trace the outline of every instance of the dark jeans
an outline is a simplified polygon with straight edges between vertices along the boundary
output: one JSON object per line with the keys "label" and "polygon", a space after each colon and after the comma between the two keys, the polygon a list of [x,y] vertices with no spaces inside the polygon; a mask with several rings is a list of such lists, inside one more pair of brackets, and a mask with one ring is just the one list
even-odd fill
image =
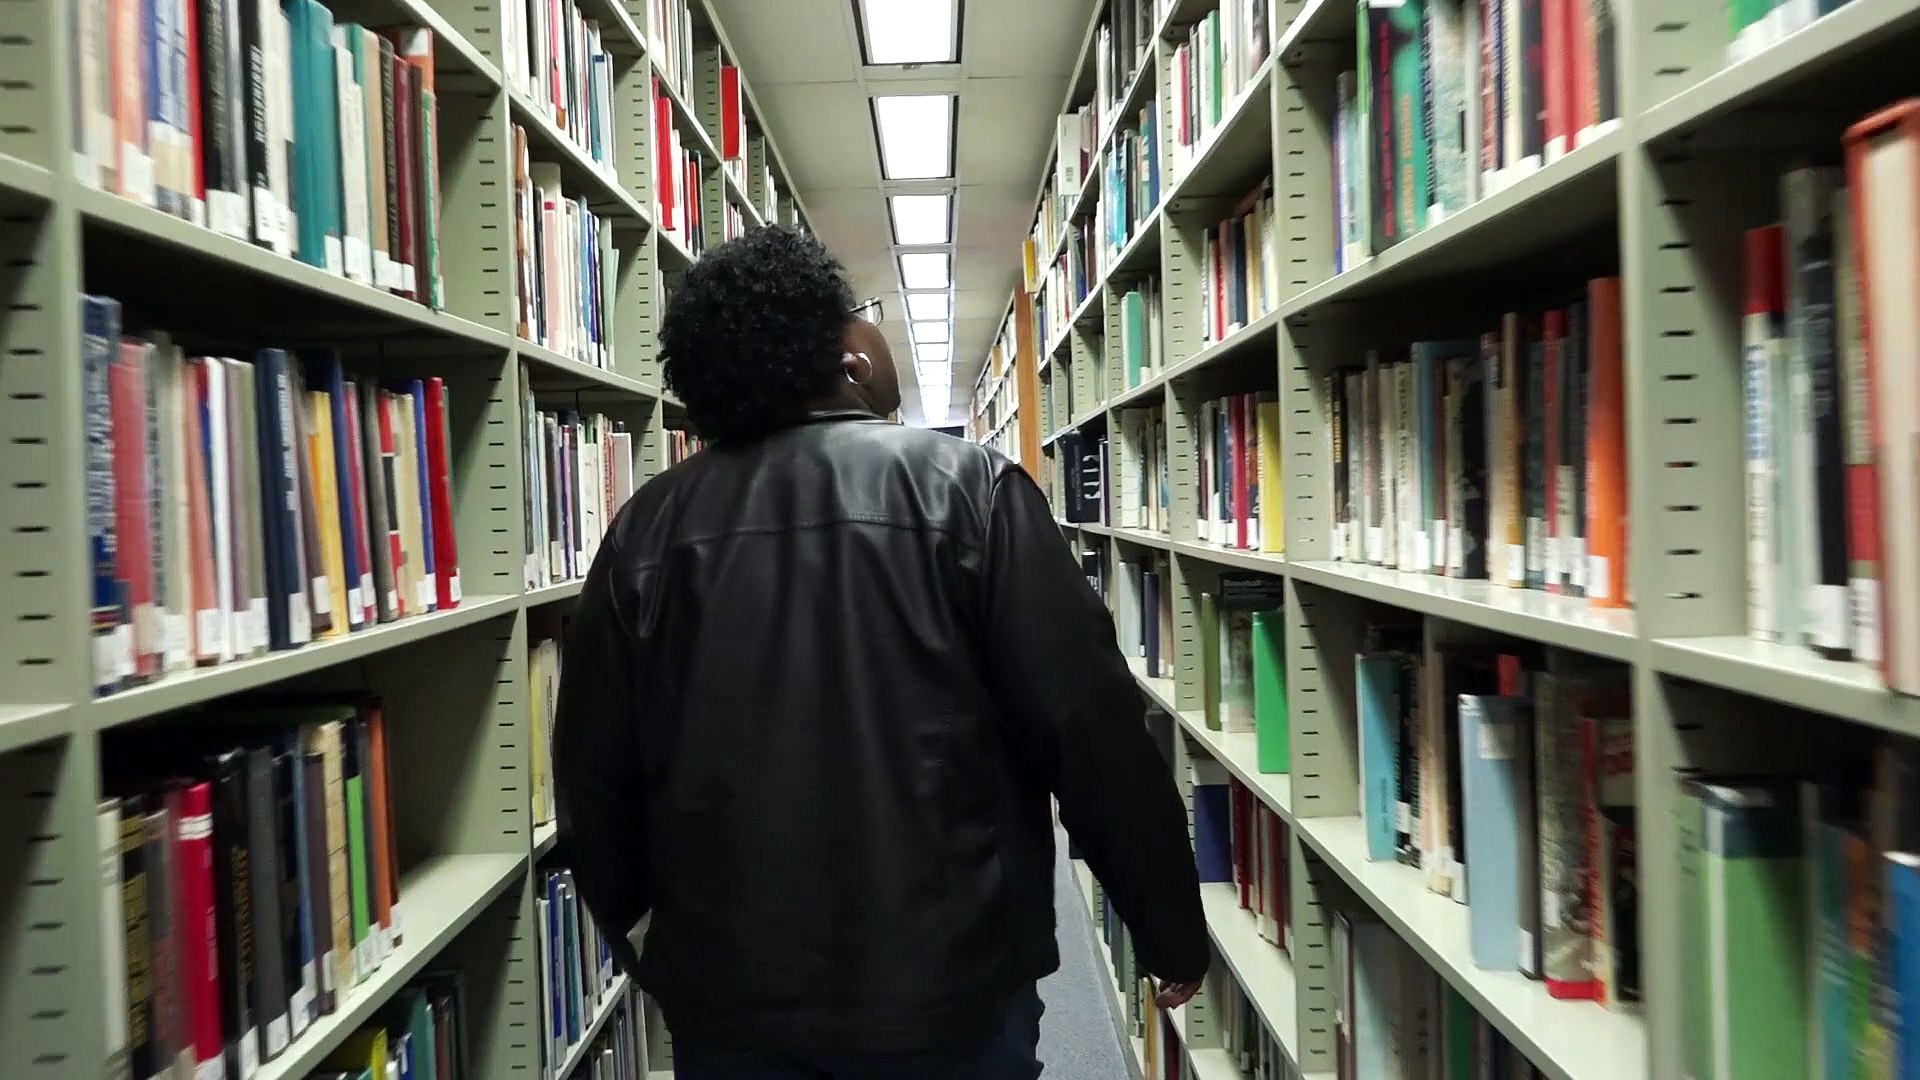
{"label": "dark jeans", "polygon": [[985,1045],[891,1054],[794,1055],[693,1046],[674,1041],[674,1073],[676,1080],[1035,1080],[1042,1074],[1036,1051],[1044,1005],[1035,988],[1019,993],[1010,1006],[1003,1030]]}

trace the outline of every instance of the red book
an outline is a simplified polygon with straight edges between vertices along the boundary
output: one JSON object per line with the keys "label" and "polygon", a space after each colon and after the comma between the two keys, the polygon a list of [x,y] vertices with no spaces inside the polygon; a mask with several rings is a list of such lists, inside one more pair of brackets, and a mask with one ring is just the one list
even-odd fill
{"label": "red book", "polygon": [[1248,433],[1247,400],[1244,395],[1236,395],[1229,399],[1229,423],[1230,477],[1232,500],[1232,515],[1235,525],[1232,546],[1244,549],[1249,546],[1247,530],[1248,523],[1247,454]]}
{"label": "red book", "polygon": [[348,455],[350,459],[350,496],[354,509],[354,520],[358,523],[354,539],[361,576],[361,588],[363,625],[371,626],[377,622],[377,602],[369,533],[371,519],[365,493],[365,465],[362,447],[360,392],[355,380],[345,380],[346,399],[344,410],[348,431]]}
{"label": "red book", "polygon": [[110,411],[113,440],[116,552],[116,575],[121,585],[122,623],[129,625],[133,674],[139,678],[151,677],[157,670],[161,643],[155,624],[149,477],[146,361],[151,345],[143,341],[124,338],[110,368]]}
{"label": "red book", "polygon": [[672,130],[671,104],[660,92],[658,77],[653,80],[654,131],[656,194],[658,205],[657,217],[668,231],[675,231],[674,165],[670,134]]}
{"label": "red book", "polygon": [[1580,132],[1599,123],[1597,44],[1591,6],[1586,0],[1559,0],[1566,5],[1565,25],[1568,33],[1572,62],[1568,69],[1566,96],[1569,108],[1568,140],[1569,150],[1578,145]]}
{"label": "red book", "polygon": [[397,618],[409,614],[409,591],[403,584],[406,580],[399,499],[395,435],[392,414],[391,393],[377,390],[374,398],[381,460],[379,466],[384,472],[389,530],[384,542],[388,544],[394,587],[394,608]]}
{"label": "red book", "polygon": [[413,69],[406,59],[396,52],[392,63],[393,101],[397,192],[390,193],[398,208],[400,240],[400,250],[395,255],[402,265],[402,287],[399,294],[410,299],[418,299],[417,278],[421,268],[416,252],[417,175],[414,169],[415,114],[408,104],[412,99]]}
{"label": "red book", "polygon": [[433,515],[434,557],[438,610],[445,611],[457,606],[462,597],[451,497],[450,460],[444,381],[438,377],[426,381],[425,440],[427,447],[431,506]]}
{"label": "red book", "polygon": [[1213,241],[1209,246],[1209,275],[1212,286],[1212,297],[1213,303],[1212,320],[1214,329],[1213,340],[1222,340],[1226,334],[1226,301],[1227,281],[1225,265],[1225,252],[1226,240],[1224,228],[1217,226],[1209,231]]}
{"label": "red book", "polygon": [[1290,838],[1286,822],[1277,814],[1273,814],[1269,839],[1268,861],[1271,873],[1268,894],[1271,899],[1270,911],[1276,923],[1278,944],[1291,951],[1290,918],[1288,844]]}
{"label": "red book", "polygon": [[187,166],[191,171],[190,192],[194,204],[193,219],[197,224],[205,224],[205,176],[202,155],[203,133],[201,124],[200,95],[200,52],[202,41],[199,33],[198,16],[199,2],[188,2],[181,5],[184,9],[184,39],[188,44],[185,50],[184,84],[180,89],[187,127],[189,161]]}
{"label": "red book", "polygon": [[1566,24],[1568,15],[1566,0],[1542,0],[1540,14],[1542,26],[1543,49],[1541,76],[1545,147],[1544,160],[1551,161],[1564,154],[1568,144],[1568,113],[1566,95],[1569,84],[1572,59]]}
{"label": "red book", "polygon": [[721,140],[721,156],[729,160],[740,159],[744,154],[745,131],[742,103],[742,91],[740,70],[737,66],[723,65],[720,70]]}
{"label": "red book", "polygon": [[205,781],[181,782],[170,785],[165,798],[175,839],[175,878],[173,938],[180,971],[168,975],[183,981],[190,1021],[189,1042],[200,1075],[223,1058],[221,977],[215,897],[211,784]]}
{"label": "red book", "polygon": [[1558,514],[1558,483],[1562,398],[1558,384],[1562,349],[1566,333],[1566,312],[1561,309],[1550,309],[1544,315],[1544,349],[1545,439],[1544,462],[1545,496],[1545,589],[1550,593],[1561,593],[1561,561],[1559,555],[1559,542],[1570,523],[1560,522]]}
{"label": "red book", "polygon": [[1235,880],[1242,909],[1251,909],[1252,874],[1250,868],[1250,844],[1249,840],[1251,792],[1236,780],[1230,785],[1230,800],[1232,819],[1232,855]]}

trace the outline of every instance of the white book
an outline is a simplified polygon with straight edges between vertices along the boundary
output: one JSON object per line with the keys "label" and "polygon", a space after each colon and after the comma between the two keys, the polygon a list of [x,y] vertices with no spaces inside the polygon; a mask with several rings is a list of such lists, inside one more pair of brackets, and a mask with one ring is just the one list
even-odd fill
{"label": "white book", "polygon": [[332,32],[334,48],[339,131],[339,146],[344,225],[342,240],[344,272],[349,279],[366,284],[373,284],[371,228],[368,206],[367,146],[364,99],[356,71],[355,51],[348,41],[349,34],[358,34],[358,27],[337,23]]}
{"label": "white book", "polygon": [[266,108],[269,188],[263,208],[260,194],[255,192],[256,215],[264,212],[272,216],[273,222],[266,238],[273,250],[286,257],[297,253],[298,223],[291,197],[291,179],[288,173],[293,137],[290,24],[283,11],[277,5],[262,3],[260,16],[264,24],[261,37],[268,54]]}
{"label": "white book", "polygon": [[[236,610],[240,603],[234,592],[233,505],[229,454],[213,454],[209,458],[210,516],[212,526],[213,552],[220,661],[230,660],[246,648],[245,637],[236,633]],[[207,376],[207,444],[214,447],[227,447],[230,416],[227,397],[229,360],[209,357]]]}
{"label": "white book", "polygon": [[85,185],[103,187],[103,171],[111,167],[114,141],[107,18],[108,4],[103,0],[83,0],[73,6],[76,91],[79,111],[73,151],[75,174]]}
{"label": "white book", "polygon": [[186,375],[182,350],[166,334],[153,334],[152,377],[157,396],[157,415],[161,426],[159,471],[162,516],[156,527],[166,564],[163,596],[159,597],[162,622],[161,634],[162,670],[169,671],[190,667],[192,659],[188,622],[191,603],[193,563],[190,550],[190,521],[185,430],[187,402]]}
{"label": "white book", "polygon": [[101,896],[102,988],[105,998],[104,1021],[108,1059],[107,1075],[123,1075],[127,1072],[129,1044],[127,967],[120,846],[121,804],[116,798],[97,803],[96,817]]}

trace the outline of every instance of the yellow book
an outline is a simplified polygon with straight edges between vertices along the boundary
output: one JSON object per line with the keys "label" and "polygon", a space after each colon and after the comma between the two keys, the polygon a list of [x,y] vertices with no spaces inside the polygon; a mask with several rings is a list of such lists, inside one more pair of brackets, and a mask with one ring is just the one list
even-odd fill
{"label": "yellow book", "polygon": [[333,446],[333,434],[330,399],[324,391],[308,391],[309,432],[309,459],[313,474],[323,564],[327,580],[326,600],[332,617],[331,627],[320,636],[335,637],[348,633],[349,618],[337,486],[337,474]]}
{"label": "yellow book", "polygon": [[548,639],[538,643],[531,649],[529,679],[531,707],[532,816],[535,824],[543,824],[554,818],[548,776],[550,766],[549,753],[548,715],[552,706],[551,693],[558,666],[558,642]]}
{"label": "yellow book", "polygon": [[388,1036],[384,1028],[368,1027],[355,1032],[340,1046],[328,1054],[322,1063],[324,1068],[345,1071],[382,1080],[388,1077]]}
{"label": "yellow book", "polygon": [[1260,498],[1261,551],[1277,553],[1284,551],[1284,502],[1280,412],[1277,400],[1263,396],[1257,403],[1256,416],[1259,459],[1257,463]]}
{"label": "yellow book", "polygon": [[[331,938],[329,957],[332,967],[328,984],[337,994],[344,994],[354,985],[355,977],[351,935],[351,916],[348,869],[348,839],[342,753],[342,721],[334,720],[303,726],[303,752],[320,755],[322,760],[328,876],[329,914],[332,926],[317,930]],[[346,717],[354,715],[351,706],[342,709]]]}

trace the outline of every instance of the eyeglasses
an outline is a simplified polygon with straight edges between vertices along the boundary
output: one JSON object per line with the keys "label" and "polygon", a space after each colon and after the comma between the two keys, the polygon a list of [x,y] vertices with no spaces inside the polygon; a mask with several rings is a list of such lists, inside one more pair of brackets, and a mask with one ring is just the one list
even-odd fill
{"label": "eyeglasses", "polygon": [[849,315],[863,319],[871,323],[877,324],[881,322],[884,316],[883,297],[875,296],[858,304],[849,311]]}

